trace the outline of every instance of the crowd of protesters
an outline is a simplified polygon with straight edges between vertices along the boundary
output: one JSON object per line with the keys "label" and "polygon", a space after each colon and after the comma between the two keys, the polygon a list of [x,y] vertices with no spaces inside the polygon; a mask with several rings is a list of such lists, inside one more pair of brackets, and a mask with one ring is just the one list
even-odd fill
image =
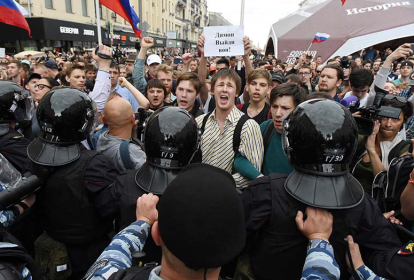
{"label": "crowd of protesters", "polygon": [[[153,38],[144,37],[135,53],[121,53],[115,60],[112,48],[100,45],[97,50],[80,53],[50,53],[40,58],[25,57],[21,61],[10,56],[0,61],[0,81],[11,81],[30,95],[34,105],[33,115],[30,120],[12,122],[3,118],[1,124],[7,123],[7,130],[19,131],[6,141],[18,141],[18,145],[8,146],[0,139],[0,152],[20,173],[30,171],[40,177],[46,173],[42,192],[25,199],[9,211],[1,211],[1,222],[21,241],[40,268],[40,274],[51,279],[154,279],[218,279],[219,275],[224,279],[280,279],[280,275],[313,279],[343,279],[349,273],[362,279],[385,279],[378,276],[398,278],[414,271],[414,244],[409,242],[411,236],[398,236],[394,227],[411,232],[414,219],[414,185],[412,168],[397,180],[401,190],[396,208],[380,210],[372,198],[366,198],[363,211],[357,204],[345,208],[360,209],[348,215],[361,219],[343,232],[348,248],[346,267],[345,254],[330,237],[337,238],[338,229],[348,222],[341,212],[330,213],[327,209],[338,209],[305,203],[308,207],[299,207],[287,223],[294,226],[299,235],[290,234],[282,228],[277,229],[281,235],[278,259],[271,259],[276,244],[269,245],[269,252],[264,253],[263,242],[272,232],[271,212],[276,208],[293,207],[289,200],[270,188],[274,174],[292,175],[299,168],[291,162],[285,141],[286,116],[314,99],[326,100],[328,109],[340,103],[351,111],[355,118],[372,118],[364,108],[371,106],[381,89],[384,94],[380,106],[400,109],[398,117],[376,116],[369,135],[355,135],[352,153],[344,171],[349,172],[363,189],[362,196],[375,198],[376,176],[381,173],[388,173],[388,179],[396,177],[393,161],[411,156],[414,136],[413,99],[414,85],[413,52],[409,43],[394,50],[388,48],[380,52],[370,47],[363,52],[341,57],[315,57],[306,53],[297,58],[293,65],[286,64],[272,54],[262,55],[261,50],[253,51],[248,36],[243,37],[244,55],[228,57],[204,57],[205,38],[202,34],[197,43],[198,51],[181,54],[175,49],[156,50]],[[54,94],[87,94],[95,106],[96,118],[90,137],[83,138],[78,158],[84,157],[83,149],[99,151],[99,157],[91,159],[98,173],[84,172],[81,182],[75,181],[77,169],[62,171],[61,167],[78,159],[73,158],[50,171],[34,170],[31,164],[42,166],[42,152],[52,153],[56,162],[67,155],[59,147],[70,147],[74,143],[48,145],[57,139],[46,139],[47,126],[43,120],[46,105]],[[150,121],[168,107],[179,107],[199,130],[194,151],[171,182],[167,171],[161,175],[156,172],[150,177],[144,171],[163,164],[163,160],[155,161],[148,139]],[[59,220],[59,235],[52,228],[60,213],[72,212],[90,223],[94,239],[71,236],[71,225]],[[75,197],[68,191],[54,191],[50,197],[44,192],[60,182],[61,186],[81,184],[85,189],[80,192],[83,200],[91,201],[96,209],[93,215],[83,206],[64,199]],[[304,258],[297,262],[301,269],[296,271],[287,264],[279,272],[268,265],[296,252],[287,253],[296,239],[299,245],[309,240],[309,246],[298,253]],[[150,256],[154,247],[145,246],[147,239],[162,248],[162,255],[150,261],[163,264],[149,270],[133,261],[135,252],[143,251]],[[158,118],[164,122],[156,128],[167,138],[173,135],[164,132],[182,125],[176,119]],[[39,274],[33,271],[33,266],[26,264],[21,271],[21,279],[37,279]],[[164,147],[158,139],[155,144],[167,160],[176,147]],[[144,191],[138,197],[125,189],[131,180]],[[124,214],[123,196],[133,198],[128,214]],[[342,114],[329,118],[331,111],[319,112],[321,118],[326,113],[326,126]],[[48,208],[49,198],[61,201],[63,207]],[[154,185],[169,184],[165,193],[155,193]],[[403,254],[406,259],[397,266],[391,261]],[[29,146],[38,146],[39,156],[34,158]],[[152,188],[144,188],[140,180],[151,181]],[[284,201],[271,207],[274,198]],[[372,252],[385,255],[380,258],[370,256]],[[56,110],[57,102],[45,111]],[[186,149],[184,141],[177,149]],[[18,227],[9,226],[15,219]],[[143,272],[145,277],[132,278]],[[378,232],[378,237],[372,237],[371,232]],[[259,190],[260,184],[269,186]],[[18,265],[11,263],[14,271]],[[5,89],[10,85],[0,84]]]}

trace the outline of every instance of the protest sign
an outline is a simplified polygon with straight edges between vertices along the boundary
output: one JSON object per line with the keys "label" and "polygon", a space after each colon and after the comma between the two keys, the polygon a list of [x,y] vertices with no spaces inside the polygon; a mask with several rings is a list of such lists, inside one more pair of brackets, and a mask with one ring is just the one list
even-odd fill
{"label": "protest sign", "polygon": [[5,48],[0,48],[0,58],[5,58]]}
{"label": "protest sign", "polygon": [[204,54],[206,57],[215,56],[233,56],[244,55],[244,46],[243,42],[244,30],[243,26],[216,26],[212,27],[204,27],[205,43]]}

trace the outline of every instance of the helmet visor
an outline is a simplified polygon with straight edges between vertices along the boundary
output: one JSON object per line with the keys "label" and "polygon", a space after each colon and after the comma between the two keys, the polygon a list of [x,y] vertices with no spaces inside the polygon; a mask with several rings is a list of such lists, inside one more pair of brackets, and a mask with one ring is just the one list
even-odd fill
{"label": "helmet visor", "polygon": [[25,90],[20,93],[22,94],[15,93],[15,100],[12,105],[10,109],[14,114],[16,122],[20,122],[26,120],[31,120],[33,116],[34,107],[34,103],[30,95],[29,91]]}

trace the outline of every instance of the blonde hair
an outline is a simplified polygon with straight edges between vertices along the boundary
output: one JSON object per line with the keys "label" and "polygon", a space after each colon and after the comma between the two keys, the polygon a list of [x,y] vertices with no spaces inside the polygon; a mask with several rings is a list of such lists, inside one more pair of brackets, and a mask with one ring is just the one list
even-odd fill
{"label": "blonde hair", "polygon": [[272,77],[268,70],[261,69],[253,69],[248,76],[247,83],[250,84],[253,80],[261,78],[265,78],[268,82],[268,85],[271,85],[272,83]]}
{"label": "blonde hair", "polygon": [[173,71],[171,67],[167,65],[163,64],[159,64],[156,69],[156,75],[157,75],[159,71],[166,72],[164,73],[171,74],[169,73],[173,74]]}
{"label": "blonde hair", "polygon": [[0,76],[4,77],[3,78],[2,80],[8,80],[8,76],[6,71],[2,69],[0,69]]}

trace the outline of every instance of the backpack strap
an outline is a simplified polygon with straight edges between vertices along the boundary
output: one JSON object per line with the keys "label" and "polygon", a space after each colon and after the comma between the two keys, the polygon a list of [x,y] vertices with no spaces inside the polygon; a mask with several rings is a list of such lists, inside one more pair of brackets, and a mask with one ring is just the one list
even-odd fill
{"label": "backpack strap", "polygon": [[135,168],[135,167],[130,157],[129,148],[129,143],[132,141],[124,140],[123,140],[119,147],[119,151],[122,163],[124,166],[126,170],[130,170]]}
{"label": "backpack strap", "polygon": [[206,114],[203,119],[202,125],[200,129],[200,136],[204,133],[205,127],[209,117],[210,116],[212,112],[210,112]]}
{"label": "backpack strap", "polygon": [[263,139],[264,149],[264,153],[263,155],[265,156],[271,140],[273,136],[275,130],[274,125],[272,121],[270,121],[267,125],[263,133]]}
{"label": "backpack strap", "polygon": [[235,154],[235,158],[239,153],[239,149],[241,142],[241,133],[243,126],[246,121],[250,119],[250,117],[246,114],[244,114],[238,121],[233,134],[233,149]]}
{"label": "backpack strap", "polygon": [[411,141],[409,140],[401,140],[397,145],[392,148],[388,155],[388,163],[390,164],[393,159],[400,156],[400,151],[406,146],[410,144],[411,146]]}

